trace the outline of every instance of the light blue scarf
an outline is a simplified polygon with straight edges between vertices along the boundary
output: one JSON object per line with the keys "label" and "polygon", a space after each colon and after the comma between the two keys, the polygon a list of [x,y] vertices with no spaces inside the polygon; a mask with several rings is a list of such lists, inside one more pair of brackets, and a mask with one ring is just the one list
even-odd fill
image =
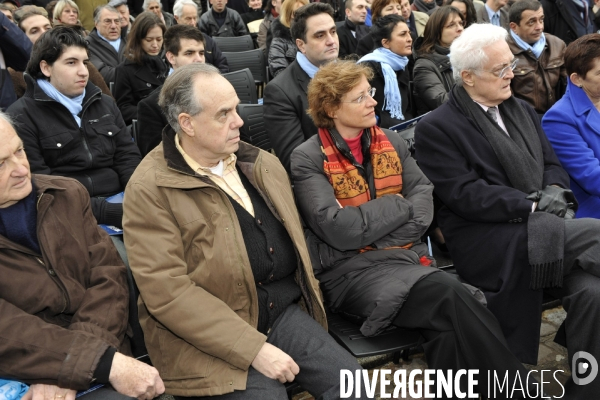
{"label": "light blue scarf", "polygon": [[524,50],[531,50],[538,59],[545,48],[546,43],[546,39],[544,33],[543,33],[538,41],[533,44],[533,46],[525,42],[516,34],[510,29],[510,34],[517,45]]}
{"label": "light blue scarf", "polygon": [[312,79],[319,68],[311,63],[302,52],[297,52],[296,59],[301,68],[306,72],[308,76]]}
{"label": "light blue scarf", "polygon": [[77,123],[80,128],[81,126],[81,120],[78,115],[82,109],[82,102],[85,96],[85,88],[81,95],[71,98],[64,95],[57,90],[49,81],[42,79],[38,79],[37,82],[41,89],[51,98],[65,106],[70,112],[73,116]]}
{"label": "light blue scarf", "polygon": [[102,39],[107,42],[114,48],[118,55],[119,51],[119,49],[121,42],[121,37],[120,37],[116,40],[114,40],[112,41],[104,37],[97,31],[98,36]]}
{"label": "light blue scarf", "polygon": [[404,70],[408,62],[408,58],[404,56],[400,56],[383,47],[375,49],[373,52],[362,57],[358,62],[372,61],[381,63],[384,79],[384,103],[383,108],[390,113],[393,118],[404,120],[402,112],[401,96],[395,71]]}

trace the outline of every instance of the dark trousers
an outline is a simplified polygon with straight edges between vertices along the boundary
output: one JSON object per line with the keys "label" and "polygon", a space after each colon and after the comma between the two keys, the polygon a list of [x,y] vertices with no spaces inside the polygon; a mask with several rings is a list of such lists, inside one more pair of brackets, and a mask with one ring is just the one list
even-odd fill
{"label": "dark trousers", "polygon": [[[267,336],[267,342],[277,347],[292,357],[301,370],[294,380],[318,400],[338,399],[340,395],[340,369],[347,369],[353,371],[361,368],[354,357],[345,350],[314,320],[304,312],[297,305],[293,304],[286,309],[278,318]],[[266,377],[250,366],[248,374],[247,387],[245,391],[235,391],[225,395],[210,397],[178,397],[179,400],[213,399],[226,400],[287,400],[285,386],[278,381]],[[364,395],[365,391],[363,387],[360,393]],[[357,399],[366,399],[366,397],[357,397]]]}
{"label": "dark trousers", "polygon": [[136,398],[126,396],[117,392],[111,388],[100,388],[96,390],[82,396],[80,398],[84,400],[133,400]]}
{"label": "dark trousers", "polygon": [[[490,311],[480,304],[458,279],[456,275],[441,273],[430,274],[413,286],[407,299],[393,322],[398,327],[419,330],[425,339],[424,348],[429,369],[436,369],[444,371],[462,369],[478,369],[479,394],[487,394],[488,386],[488,370],[503,378],[508,372],[509,382],[513,383],[517,372],[525,383],[528,371],[510,351],[498,321]],[[497,391],[497,399],[508,398],[500,396]],[[463,380],[463,392],[465,389],[466,380]],[[531,395],[535,393],[532,386]]]}
{"label": "dark trousers", "polygon": [[[600,363],[600,342],[597,337],[600,330],[600,220],[588,218],[572,220],[565,220],[565,242],[564,265],[567,273],[564,278],[562,288],[547,291],[556,297],[562,299],[562,304],[567,313],[565,324],[566,339],[570,366],[574,356],[577,352],[584,351],[590,354]],[[597,398],[600,396],[600,375],[590,383],[586,385],[575,385],[571,377],[567,383],[565,399],[573,400]]]}

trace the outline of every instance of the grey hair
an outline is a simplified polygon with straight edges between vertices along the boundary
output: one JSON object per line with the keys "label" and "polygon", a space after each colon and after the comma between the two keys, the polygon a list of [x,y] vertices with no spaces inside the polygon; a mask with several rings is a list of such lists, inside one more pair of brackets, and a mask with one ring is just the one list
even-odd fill
{"label": "grey hair", "polygon": [[181,18],[183,11],[184,6],[187,5],[192,6],[195,8],[196,12],[198,11],[198,7],[196,3],[194,1],[190,0],[177,0],[174,5],[173,8],[173,14],[179,18]]}
{"label": "grey hair", "polygon": [[97,25],[100,21],[101,12],[104,10],[108,10],[108,11],[116,13],[120,16],[120,14],[118,10],[114,7],[107,4],[105,5],[99,6],[95,9],[93,14],[94,22]]}
{"label": "grey hair", "polygon": [[142,8],[144,11],[148,11],[148,6],[149,8],[150,3],[158,3],[159,6],[162,11],[162,4],[160,0],[144,0],[142,7]]}
{"label": "grey hair", "polygon": [[461,74],[462,71],[471,71],[480,70],[488,60],[485,50],[488,46],[507,39],[508,32],[503,28],[488,23],[483,24],[473,24],[463,31],[461,35],[451,43],[449,56],[453,71],[454,80],[458,83],[462,83]]}
{"label": "grey hair", "polygon": [[14,130],[15,126],[15,125],[13,120],[11,116],[8,114],[2,111],[0,111],[0,119],[4,120],[6,122],[13,127]]}
{"label": "grey hair", "polygon": [[219,70],[210,64],[193,63],[177,69],[167,78],[159,95],[159,104],[169,124],[175,132],[180,132],[180,127],[178,120],[178,116],[182,113],[186,113],[192,116],[197,115],[203,111],[202,105],[199,101],[199,96],[195,93],[194,86],[194,82],[198,74],[207,77],[221,75]]}

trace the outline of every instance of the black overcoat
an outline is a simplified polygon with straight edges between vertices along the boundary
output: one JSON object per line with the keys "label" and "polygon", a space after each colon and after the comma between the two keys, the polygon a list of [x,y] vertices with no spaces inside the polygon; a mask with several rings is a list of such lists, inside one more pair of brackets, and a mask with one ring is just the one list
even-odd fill
{"label": "black overcoat", "polygon": [[[488,301],[488,307],[499,320],[511,350],[523,362],[536,365],[538,351],[541,316],[542,291],[529,290],[531,270],[528,263],[527,240],[527,221],[532,209],[532,201],[526,199],[527,194],[514,188],[487,139],[474,122],[465,116],[451,93],[448,101],[422,119],[416,127],[416,157],[422,170],[435,186],[435,192],[445,205],[439,212],[438,220],[458,273],[464,279],[483,290]],[[543,186],[555,184],[565,188],[569,188],[569,177],[560,164],[541,127],[535,110],[524,101],[518,100],[532,119],[541,143],[544,157],[544,166]]]}

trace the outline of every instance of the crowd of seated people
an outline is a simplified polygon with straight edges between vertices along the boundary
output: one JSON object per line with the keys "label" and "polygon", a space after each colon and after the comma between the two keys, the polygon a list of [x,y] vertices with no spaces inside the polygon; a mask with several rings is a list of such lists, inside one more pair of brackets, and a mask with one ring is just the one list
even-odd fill
{"label": "crowd of seated people", "polygon": [[[127,0],[110,0],[91,10],[80,1],[61,0],[48,3],[49,10],[30,5],[0,7],[0,248],[0,268],[6,268],[0,296],[0,377],[29,385],[28,399],[68,399],[100,382],[113,387],[84,395],[84,399],[154,398],[164,391],[179,400],[204,398],[241,399],[287,398],[284,383],[295,381],[317,398],[339,398],[341,369],[361,369],[354,358],[328,335],[325,308],[358,323],[364,336],[375,336],[390,326],[416,330],[423,336],[428,366],[437,370],[476,369],[527,375],[524,364],[537,363],[543,295],[559,299],[567,312],[563,341],[571,360],[582,350],[600,359],[600,347],[592,338],[600,320],[600,148],[597,136],[600,132],[600,34],[589,32],[595,24],[589,4],[563,9],[548,1],[462,0],[402,0],[346,1],[346,21],[338,21],[329,2],[281,1],[235,3],[242,16],[224,0],[211,0],[208,12],[196,0],[144,1],[134,19]],[[273,149],[270,153],[240,141],[239,99],[232,84],[220,75],[230,68],[214,37],[247,36],[250,21],[255,20],[272,80],[264,86],[263,119]],[[130,357],[126,268],[130,268],[141,293],[138,306],[146,346],[155,369]],[[439,270],[423,239],[429,234],[452,259],[458,276]],[[600,382],[582,386],[568,379],[566,398],[594,398],[600,391]],[[414,132],[413,149],[391,127],[423,115]],[[97,223],[124,230],[110,238]],[[123,204],[109,199],[124,192]],[[488,381],[481,380],[477,390],[483,393]],[[563,23],[578,26],[566,34]],[[81,25],[93,17],[91,30]]]}

